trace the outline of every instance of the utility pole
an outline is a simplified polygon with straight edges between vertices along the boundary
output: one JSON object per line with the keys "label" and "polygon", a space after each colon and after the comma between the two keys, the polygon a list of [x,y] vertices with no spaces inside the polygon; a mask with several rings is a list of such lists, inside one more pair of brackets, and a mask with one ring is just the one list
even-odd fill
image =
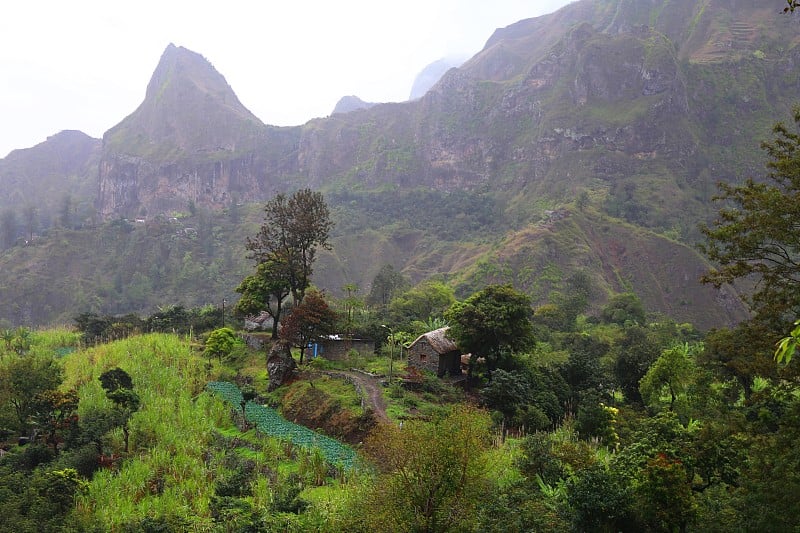
{"label": "utility pole", "polygon": [[393,359],[393,355],[394,335],[392,329],[386,325],[380,326],[384,328],[389,332],[389,337],[388,337],[390,345],[390,363],[389,367],[388,382],[390,386],[392,381]]}

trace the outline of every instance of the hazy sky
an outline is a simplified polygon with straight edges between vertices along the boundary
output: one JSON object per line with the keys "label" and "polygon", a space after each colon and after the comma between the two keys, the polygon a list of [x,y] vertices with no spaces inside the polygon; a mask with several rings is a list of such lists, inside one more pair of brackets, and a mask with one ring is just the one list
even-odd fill
{"label": "hazy sky", "polygon": [[3,6],[0,22],[0,159],[13,149],[31,147],[63,129],[77,129],[97,138],[140,105],[148,82],[164,49],[171,42],[204,55],[225,77],[244,105],[268,125],[299,125],[314,117],[328,116],[341,96],[354,94],[366,101],[383,102],[407,100],[415,76],[429,63],[449,55],[471,56],[481,49],[495,28],[507,26],[519,20],[551,12],[571,0],[408,0],[390,3],[377,0],[264,0],[194,1],[150,0],[119,2],[104,0],[12,0]]}

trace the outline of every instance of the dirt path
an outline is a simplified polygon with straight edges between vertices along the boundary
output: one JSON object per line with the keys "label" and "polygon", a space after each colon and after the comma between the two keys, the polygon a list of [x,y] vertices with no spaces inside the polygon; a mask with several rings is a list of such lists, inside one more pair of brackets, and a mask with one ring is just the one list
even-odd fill
{"label": "dirt path", "polygon": [[352,371],[328,371],[324,373],[329,375],[346,377],[359,385],[363,394],[367,404],[373,411],[379,422],[388,422],[389,420],[386,414],[386,404],[382,392],[383,388],[378,378],[363,373]]}

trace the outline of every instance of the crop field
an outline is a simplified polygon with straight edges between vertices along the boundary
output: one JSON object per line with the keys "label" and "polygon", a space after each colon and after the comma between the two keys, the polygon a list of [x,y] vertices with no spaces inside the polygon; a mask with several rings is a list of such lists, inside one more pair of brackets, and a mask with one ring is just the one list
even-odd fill
{"label": "crop field", "polygon": [[[303,426],[287,421],[275,410],[250,401],[245,406],[245,417],[247,421],[255,425],[259,430],[268,435],[310,450],[319,449],[329,464],[348,470],[353,469],[357,463],[357,456],[354,450],[334,439],[318,433]],[[241,405],[243,398],[241,392],[235,384],[228,382],[210,382],[207,388],[237,408]]]}

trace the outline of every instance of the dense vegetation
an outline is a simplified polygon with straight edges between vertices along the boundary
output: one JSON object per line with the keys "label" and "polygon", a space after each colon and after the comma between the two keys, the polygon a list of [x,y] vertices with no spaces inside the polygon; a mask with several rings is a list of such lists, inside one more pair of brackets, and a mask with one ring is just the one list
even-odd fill
{"label": "dense vegetation", "polygon": [[[22,265],[38,265],[34,247],[46,247],[51,261],[68,274],[71,266],[65,247],[109,252],[94,259],[105,276],[51,280],[34,269],[33,282],[62,284],[62,298],[73,298],[75,328],[34,331],[24,327],[0,329],[0,531],[512,531],[794,531],[800,529],[800,456],[794,451],[800,435],[800,358],[794,356],[800,328],[792,330],[776,363],[774,345],[798,317],[797,197],[800,186],[800,135],[780,124],[767,144],[769,179],[722,186],[720,217],[704,229],[707,255],[719,264],[705,278],[713,284],[757,278],[748,318],[734,327],[703,331],[647,309],[633,291],[603,294],[595,272],[581,267],[564,272],[552,257],[594,231],[593,223],[612,217],[655,227],[664,223],[647,210],[641,190],[622,179],[601,197],[585,191],[573,200],[577,214],[554,237],[546,229],[569,213],[555,210],[527,231],[543,236],[540,248],[526,250],[511,235],[507,244],[521,253],[503,263],[484,240],[527,206],[516,205],[504,212],[484,192],[332,192],[339,243],[347,243],[349,229],[373,221],[413,247],[438,233],[444,247],[466,234],[485,257],[460,284],[436,275],[416,284],[392,264],[369,266],[375,274],[366,296],[354,282],[343,285],[340,299],[310,286],[316,247],[325,248],[333,225],[321,194],[307,190],[267,202],[265,224],[243,223],[257,238],[238,235],[242,214],[235,205],[222,216],[199,211],[132,224],[120,219],[89,233],[69,229],[69,214],[47,239],[12,246]],[[275,305],[275,323],[286,310],[281,337],[295,346],[299,370],[273,391],[263,361],[273,341],[264,333],[242,333],[222,306],[184,307],[201,303],[199,278],[229,295],[239,279],[239,316]],[[464,374],[443,379],[410,365],[402,354],[420,334],[445,327],[461,353],[469,353]],[[374,355],[351,350],[341,362],[312,356],[306,349],[336,333],[377,340]],[[253,275],[222,245],[239,241],[258,263]],[[143,310],[155,293],[174,303],[144,317],[117,311]],[[18,315],[65,303],[15,300]],[[608,36],[588,35],[600,46],[617,45]],[[542,269],[528,258],[551,257]],[[118,304],[104,308],[92,293]],[[302,196],[311,204],[294,210]],[[473,120],[464,131],[483,127]],[[15,233],[2,236],[11,247]]]}
{"label": "dense vegetation", "polygon": [[[468,396],[435,377],[427,377],[397,361],[396,372],[407,385],[385,388],[390,424],[376,424],[358,449],[367,468],[354,470],[337,460],[327,462],[326,436],[286,438],[293,430],[257,407],[263,403],[279,406],[319,388],[313,404],[350,410],[347,388],[329,386],[316,372],[337,364],[316,359],[305,365],[297,383],[267,395],[262,353],[230,348],[221,359],[204,355],[176,334],[147,334],[82,349],[80,333],[11,331],[1,346],[3,454],[0,464],[3,490],[3,529],[19,531],[78,530],[235,530],[406,531],[584,530],[605,531],[717,531],[784,530],[797,527],[795,507],[800,468],[789,449],[800,434],[800,401],[794,368],[769,365],[740,370],[736,377],[720,361],[729,347],[721,330],[704,337],[691,328],[646,314],[635,296],[622,294],[597,314],[564,319],[563,303],[537,307],[530,317],[530,328],[516,333],[536,342],[516,347],[500,344],[500,357],[491,357],[491,378],[483,360],[476,365]],[[516,322],[507,287],[471,299],[472,303],[498,301],[496,325],[502,327],[504,308]],[[386,372],[388,345],[380,355],[344,363]],[[207,392],[207,383],[221,379],[238,381],[245,396],[234,385],[211,385],[221,396]],[[422,329],[439,325],[434,315],[407,322]],[[364,307],[355,317],[356,323],[382,311]],[[136,406],[118,399],[135,392]],[[411,337],[397,330],[389,341]]]}

